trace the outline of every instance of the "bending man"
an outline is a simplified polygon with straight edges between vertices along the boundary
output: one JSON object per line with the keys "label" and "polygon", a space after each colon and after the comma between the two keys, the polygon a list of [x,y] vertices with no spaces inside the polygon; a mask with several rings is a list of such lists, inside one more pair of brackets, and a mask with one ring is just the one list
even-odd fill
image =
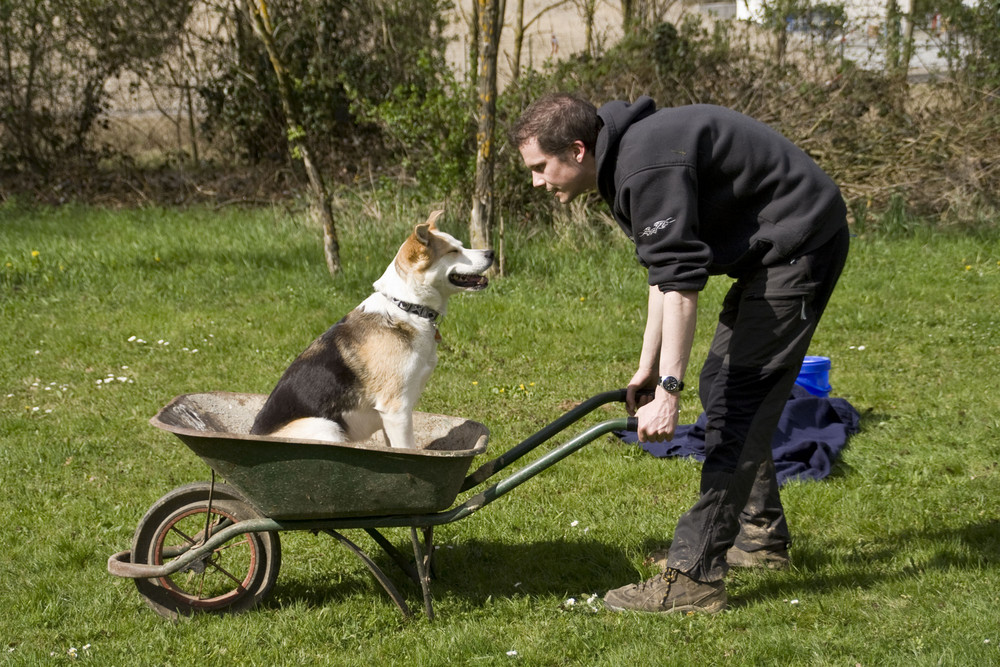
{"label": "bending man", "polygon": [[[726,608],[724,577],[730,567],[787,567],[790,536],[778,492],[770,443],[817,325],[843,267],[848,249],[846,207],[837,185],[802,150],[768,126],[732,110],[708,105],[658,109],[647,96],[631,104],[616,100],[598,109],[582,98],[560,92],[540,99],[527,108],[510,133],[537,187],[546,187],[564,204],[585,192],[598,189],[619,225],[634,243],[638,259],[648,270],[648,311],[638,369],[628,384],[627,407],[638,419],[639,441],[661,441],[673,438],[694,334],[698,295],[711,275],[727,274],[735,280],[725,299],[711,348],[699,377],[698,390],[707,418],[700,498],[677,523],[664,572],[648,581],[609,591],[604,602],[613,610],[718,612]],[[654,389],[653,399],[639,405],[636,391]]]}

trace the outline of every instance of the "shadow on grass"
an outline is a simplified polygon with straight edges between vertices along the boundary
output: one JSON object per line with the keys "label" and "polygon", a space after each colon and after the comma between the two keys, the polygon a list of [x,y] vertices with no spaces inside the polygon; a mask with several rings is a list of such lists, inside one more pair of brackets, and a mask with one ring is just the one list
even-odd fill
{"label": "shadow on grass", "polygon": [[[811,544],[792,546],[793,570],[781,572],[731,570],[728,580],[738,584],[738,593],[729,600],[733,608],[801,594],[803,585],[818,595],[848,588],[872,588],[891,580],[918,578],[929,570],[972,569],[1000,564],[1000,521],[991,520],[980,523],[929,531],[912,529],[891,533],[878,540],[857,545],[810,540]],[[622,549],[594,541],[561,539],[522,544],[510,544],[485,540],[472,540],[455,545],[440,545],[435,552],[435,576],[430,586],[435,603],[449,597],[471,607],[483,606],[488,600],[531,595],[565,597],[596,593],[601,596],[609,589],[637,581],[643,576]],[[360,595],[378,596],[391,606],[391,600],[364,566],[351,558],[348,568],[331,563],[329,576],[314,573],[305,579],[279,578],[272,595],[263,605],[273,607],[300,600],[320,607]],[[367,552],[392,581],[415,612],[421,611],[421,588],[374,545]],[[651,538],[642,545],[643,553],[666,553],[670,542]],[[657,566],[651,561],[644,565],[653,572]],[[396,545],[409,554],[409,544]]]}
{"label": "shadow on grass", "polygon": [[437,580],[433,584],[438,590],[479,602],[491,596],[524,595],[573,595],[596,592],[603,594],[606,590],[620,585],[634,576],[633,564],[622,549],[591,540],[580,541],[561,539],[523,544],[508,544],[486,541],[470,541],[449,549],[439,550],[436,559]]}
{"label": "shadow on grass", "polygon": [[[491,541],[472,540],[458,545],[441,545],[435,552],[431,591],[435,601],[448,597],[457,598],[474,607],[483,605],[488,599],[532,595],[572,596],[595,593],[602,595],[609,589],[635,579],[635,568],[622,550],[594,541],[555,540],[523,544],[508,544]],[[387,604],[393,604],[376,580],[359,561],[354,561],[347,570],[331,573],[329,578],[310,576],[308,580],[279,579],[265,606],[283,605],[293,599],[316,605],[330,604],[358,594],[367,594],[384,598]],[[369,555],[392,581],[414,611],[421,609],[421,590],[384,554],[368,550]],[[401,550],[408,549],[408,545],[397,545]]]}
{"label": "shadow on grass", "polygon": [[871,588],[893,581],[920,578],[930,571],[946,572],[957,570],[975,571],[980,568],[1000,566],[1000,521],[994,519],[981,522],[933,530],[909,529],[890,533],[879,539],[845,547],[843,543],[815,542],[808,546],[792,546],[793,570],[778,576],[765,576],[755,573],[754,577],[761,577],[759,581],[746,581],[750,586],[742,590],[734,606],[745,605],[773,598],[783,599],[800,592],[805,584],[815,593],[824,593],[847,588]]}

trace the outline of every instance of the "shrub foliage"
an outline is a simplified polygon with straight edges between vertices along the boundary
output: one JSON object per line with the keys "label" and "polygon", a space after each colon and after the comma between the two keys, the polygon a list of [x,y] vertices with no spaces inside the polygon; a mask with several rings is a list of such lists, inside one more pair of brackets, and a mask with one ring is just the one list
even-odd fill
{"label": "shrub foliage", "polygon": [[[554,89],[581,91],[597,103],[649,94],[661,105],[712,103],[734,108],[773,125],[815,157],[843,186],[857,224],[874,228],[885,213],[901,210],[941,224],[993,225],[1000,207],[1000,0],[919,2],[913,19],[924,38],[935,40],[951,67],[939,77],[915,82],[898,65],[874,72],[845,59],[838,48],[847,18],[841,6],[784,0],[772,3],[761,24],[709,20],[692,13],[675,22],[633,21],[624,38],[604,49],[527,69],[505,88],[498,102],[499,128],[505,127],[536,96]],[[7,175],[43,174],[31,182],[36,194],[49,198],[53,172],[90,164],[103,152],[94,132],[106,118],[105,83],[124,73],[148,74],[182,66],[197,98],[199,133],[217,167],[268,173],[287,160],[286,130],[270,64],[250,29],[241,4],[222,0],[132,3],[110,0],[81,3],[64,0],[0,0],[0,170]],[[446,24],[463,25],[445,0],[270,0],[277,38],[290,67],[304,124],[325,169],[335,179],[415,185],[423,197],[468,202],[475,156],[474,85],[448,66]],[[509,220],[550,221],[557,212],[551,201],[534,193],[513,147],[500,148],[496,200]],[[19,181],[8,177],[0,198],[9,196]],[[179,180],[206,178],[204,170]],[[886,30],[889,40],[899,38],[900,30]],[[192,186],[187,196],[211,190]]]}
{"label": "shrub foliage", "polygon": [[46,173],[59,164],[93,158],[92,134],[107,108],[106,82],[127,70],[141,71],[149,67],[173,44],[178,41],[194,0],[153,0],[137,3],[126,0],[0,0],[0,170],[29,170]]}

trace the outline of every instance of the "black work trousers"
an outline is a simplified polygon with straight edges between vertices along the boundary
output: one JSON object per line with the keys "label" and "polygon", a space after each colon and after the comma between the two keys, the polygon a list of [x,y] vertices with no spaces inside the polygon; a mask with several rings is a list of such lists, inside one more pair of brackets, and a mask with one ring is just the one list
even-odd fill
{"label": "black work trousers", "polygon": [[666,564],[700,581],[722,580],[728,569],[725,554],[732,545],[748,551],[785,548],[791,539],[780,499],[771,449],[774,432],[801,367],[811,339],[845,263],[849,242],[846,224],[836,236],[814,252],[778,264],[757,269],[736,280],[726,296],[713,341],[700,377],[699,392],[706,416],[705,455],[698,501],[678,522]]}

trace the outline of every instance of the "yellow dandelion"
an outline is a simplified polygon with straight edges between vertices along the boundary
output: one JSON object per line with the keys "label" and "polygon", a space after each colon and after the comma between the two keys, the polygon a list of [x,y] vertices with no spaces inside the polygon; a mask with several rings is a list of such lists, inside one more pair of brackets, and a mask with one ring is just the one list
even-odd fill
{"label": "yellow dandelion", "polygon": [[472,381],[473,386],[474,385],[478,385],[478,381]]}
{"label": "yellow dandelion", "polygon": [[34,259],[35,258],[39,257],[40,253],[38,250],[33,250],[31,251],[31,255]]}
{"label": "yellow dandelion", "polygon": [[520,390],[525,390],[525,386],[522,382],[519,386]]}
{"label": "yellow dandelion", "polygon": [[972,268],[972,266],[970,265],[966,265],[965,268],[966,271],[970,271]]}
{"label": "yellow dandelion", "polygon": [[585,301],[585,297],[581,296],[580,299],[581,302]]}

